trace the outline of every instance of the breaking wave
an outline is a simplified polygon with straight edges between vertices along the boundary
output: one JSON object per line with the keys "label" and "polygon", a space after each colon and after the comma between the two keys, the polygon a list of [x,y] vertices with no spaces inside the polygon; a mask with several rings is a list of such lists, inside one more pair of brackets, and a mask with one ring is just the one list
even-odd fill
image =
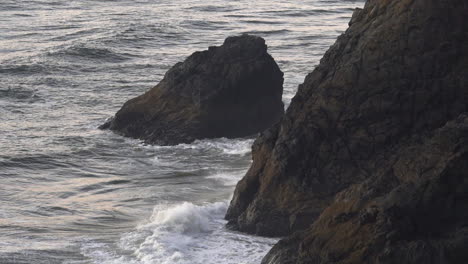
{"label": "breaking wave", "polygon": [[207,264],[224,263],[228,264],[259,263],[261,259],[277,240],[275,239],[250,236],[231,231],[225,228],[226,222],[223,218],[228,206],[228,201],[197,205],[187,202],[170,206],[157,206],[149,222],[141,225],[133,232],[125,234],[121,239],[119,244],[120,250],[133,252],[133,258],[120,256],[117,251],[112,251],[107,245],[87,242],[82,251],[96,263],[113,264],[131,263],[136,264],[148,264],[152,263],[165,264],[185,264],[202,263]]}

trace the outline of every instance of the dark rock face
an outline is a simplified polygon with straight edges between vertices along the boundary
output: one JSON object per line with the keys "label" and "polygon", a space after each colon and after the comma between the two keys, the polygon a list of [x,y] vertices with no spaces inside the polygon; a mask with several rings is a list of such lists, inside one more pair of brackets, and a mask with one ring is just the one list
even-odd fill
{"label": "dark rock face", "polygon": [[468,243],[468,114],[462,115],[426,136],[415,136],[394,149],[389,157],[389,166],[378,168],[373,172],[373,176],[362,183],[354,185],[339,193],[310,228],[281,241],[270,252],[263,260],[263,264],[288,263],[304,264],[308,263],[391,264],[412,264],[416,263],[443,264],[468,263],[468,253],[466,249]]}
{"label": "dark rock face", "polygon": [[221,47],[211,47],[206,51],[194,53],[183,62],[175,65],[167,72],[163,80],[156,86],[144,94],[125,103],[112,120],[100,127],[108,128],[129,137],[144,139],[150,143],[169,145],[181,143],[188,143],[196,139],[223,137],[231,138],[249,136],[262,131],[278,121],[284,113],[284,107],[282,102],[283,74],[272,57],[268,54],[264,39],[255,36],[244,35],[227,38]]}
{"label": "dark rock face", "polygon": [[[253,163],[247,174],[238,184],[226,217],[234,228],[247,232],[270,236],[282,236],[309,227],[332,201],[337,193],[364,182],[370,186],[368,191],[383,194],[409,181],[409,175],[418,175],[412,190],[404,189],[410,197],[424,181],[432,181],[423,175],[430,174],[442,181],[443,173],[430,166],[418,172],[416,163],[398,167],[402,171],[397,173],[394,161],[412,146],[420,148],[420,141],[468,109],[468,3],[464,0],[368,0],[364,9],[356,10],[350,23],[350,27],[327,52],[318,67],[306,77],[281,122],[262,134],[256,141],[253,148]],[[349,231],[341,224],[342,229],[334,229],[319,224],[334,218],[341,223],[351,223],[360,217],[343,209],[343,214],[326,217],[327,209],[320,218],[319,223],[307,231],[305,236],[311,239],[321,231],[323,239],[316,243],[321,251],[315,249],[312,242],[305,242],[303,237],[292,237],[276,246],[267,259],[274,263],[297,263],[291,258],[299,253],[300,263],[404,263],[400,262],[361,262],[342,257],[357,253],[351,247],[333,251],[334,237],[347,241],[355,235],[367,236],[366,231],[358,228]],[[371,223],[380,217],[381,207],[362,214],[361,223]],[[449,152],[434,158],[433,162],[448,162],[453,158]],[[455,171],[466,159],[462,154],[453,165],[444,169]],[[420,152],[413,152],[407,162],[415,162]],[[416,205],[415,201],[407,201],[406,210]],[[414,244],[422,250],[429,250],[426,244]],[[432,197],[443,197],[448,187]],[[372,186],[370,178],[383,181]],[[430,156],[431,148],[421,148]],[[290,256],[277,261],[277,256]],[[461,155],[458,151],[453,150],[452,155]],[[400,178],[392,175],[400,172]],[[429,204],[420,210],[431,208]],[[464,170],[465,183],[468,176]],[[447,203],[453,198],[445,197]],[[333,232],[343,232],[335,236]]]}

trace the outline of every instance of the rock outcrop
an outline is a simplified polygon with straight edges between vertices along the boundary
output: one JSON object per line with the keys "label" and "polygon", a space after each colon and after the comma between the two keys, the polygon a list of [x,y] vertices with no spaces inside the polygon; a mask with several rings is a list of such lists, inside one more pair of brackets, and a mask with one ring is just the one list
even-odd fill
{"label": "rock outcrop", "polygon": [[211,47],[206,51],[194,53],[183,62],[175,64],[166,74],[162,81],[148,92],[125,103],[112,119],[100,128],[110,129],[128,137],[143,139],[147,142],[165,145],[191,142],[196,139],[224,137],[233,138],[253,135],[266,129],[278,121],[284,113],[284,107],[282,102],[283,74],[272,57],[268,54],[264,39],[248,35],[227,38],[221,47]]}
{"label": "rock outcrop", "polygon": [[[448,124],[440,130],[448,121],[457,119],[461,113],[468,111],[468,5],[465,0],[368,0],[364,8],[355,10],[348,29],[327,52],[316,69],[306,77],[281,122],[263,133],[255,142],[253,148],[253,164],[243,179],[238,183],[226,217],[232,227],[245,232],[269,236],[283,236],[299,230],[309,229],[279,243],[265,259],[265,263],[459,263],[448,261],[456,254],[466,254],[459,251],[459,244],[467,241],[464,228],[468,225],[466,214],[448,211],[466,209],[467,156],[465,150],[466,117],[460,117],[462,121]],[[448,251],[436,251],[453,255],[429,255],[433,262],[423,260],[411,262],[405,248],[409,247],[422,254],[441,244],[444,238],[444,247],[454,246]],[[388,261],[380,250],[385,249],[388,241],[407,241],[389,247]],[[438,217],[423,221],[424,215]],[[456,185],[464,186],[465,192],[459,190]],[[447,261],[436,261],[437,256]],[[439,199],[441,204],[432,203]],[[423,226],[417,227],[419,220]],[[319,220],[310,227],[319,216]]]}
{"label": "rock outcrop", "polygon": [[263,260],[264,264],[286,263],[303,264],[341,263],[356,264],[412,264],[416,263],[439,264],[465,264],[468,260],[468,189],[468,114],[462,114],[456,119],[449,122],[443,127],[425,136],[414,136],[393,149],[388,157],[388,166],[376,168],[370,178],[361,183],[353,185],[337,195],[331,205],[327,207],[311,227],[279,242]]}

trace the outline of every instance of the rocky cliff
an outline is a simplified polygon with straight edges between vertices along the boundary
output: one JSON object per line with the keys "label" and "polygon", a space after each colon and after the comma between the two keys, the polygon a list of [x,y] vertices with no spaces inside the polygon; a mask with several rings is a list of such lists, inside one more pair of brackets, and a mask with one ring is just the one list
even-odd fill
{"label": "rocky cliff", "polygon": [[194,53],[183,62],[175,65],[166,73],[164,79],[156,86],[144,94],[125,103],[112,120],[101,126],[104,130],[108,128],[125,136],[142,139],[146,142],[167,145],[182,143],[188,143],[196,139],[224,137],[233,138],[253,135],[264,130],[278,121],[284,113],[284,107],[282,102],[283,74],[272,57],[268,54],[264,39],[248,35],[227,38],[221,47],[211,47],[206,51]]}
{"label": "rocky cliff", "polygon": [[[306,77],[281,122],[263,133],[255,142],[253,148],[253,164],[243,179],[238,183],[226,217],[231,227],[246,232],[270,236],[283,236],[299,230],[308,229],[280,242],[265,259],[265,263],[458,263],[449,261],[466,257],[459,246],[466,242],[468,221],[466,213],[454,213],[467,208],[467,193],[466,116],[460,115],[468,109],[468,3],[464,0],[368,0],[364,8],[355,10],[348,29],[325,54],[318,67]],[[425,260],[423,254],[433,252]],[[420,255],[411,258],[412,251]]]}
{"label": "rocky cliff", "polygon": [[263,260],[262,264],[284,264],[288,263],[303,264],[322,263],[377,264],[413,264],[417,263],[434,264],[463,264],[468,262],[468,155],[468,114],[461,114],[458,118],[424,136],[415,136],[403,141],[392,149],[387,157],[389,165],[376,168],[368,179],[361,183],[353,185],[338,194],[332,202],[309,229],[295,234],[281,241],[275,246]]}

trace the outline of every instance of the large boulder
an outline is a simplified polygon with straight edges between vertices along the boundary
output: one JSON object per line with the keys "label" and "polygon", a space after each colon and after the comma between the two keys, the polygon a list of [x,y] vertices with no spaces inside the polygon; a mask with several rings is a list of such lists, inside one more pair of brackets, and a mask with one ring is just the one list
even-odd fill
{"label": "large boulder", "polygon": [[110,121],[100,127],[104,129],[108,128],[125,136],[142,139],[150,143],[169,145],[191,142],[196,139],[224,137],[230,138],[250,136],[262,131],[274,124],[280,119],[284,112],[284,108],[282,100],[283,80],[283,74],[272,57],[268,54],[264,39],[248,35],[228,37],[221,47],[211,47],[206,51],[196,52],[187,58],[184,62],[175,64],[165,75],[160,83],[144,94],[128,101],[123,106]]}
{"label": "large boulder", "polygon": [[[360,183],[378,174],[380,170],[391,171],[396,156],[395,149],[403,149],[402,145],[415,145],[420,136],[428,134],[468,110],[468,5],[466,0],[368,0],[364,9],[357,9],[353,15],[349,28],[326,53],[317,68],[305,78],[281,122],[265,132],[255,141],[253,148],[253,163],[246,175],[238,184],[226,216],[230,226],[242,231],[270,236],[283,236],[309,227],[333,200],[334,196],[352,185]],[[361,263],[357,262],[333,262],[334,257],[330,256],[328,260],[314,262],[312,257],[309,263]],[[310,244],[302,244],[300,238],[295,245],[305,254]],[[324,236],[332,236],[336,229],[323,229]],[[331,246],[333,240],[322,240],[324,247]],[[402,166],[402,174],[410,174]],[[276,263],[290,263],[283,259]],[[467,162],[465,155],[460,160]],[[416,167],[410,164],[407,169]],[[344,236],[339,239],[350,239]]]}

